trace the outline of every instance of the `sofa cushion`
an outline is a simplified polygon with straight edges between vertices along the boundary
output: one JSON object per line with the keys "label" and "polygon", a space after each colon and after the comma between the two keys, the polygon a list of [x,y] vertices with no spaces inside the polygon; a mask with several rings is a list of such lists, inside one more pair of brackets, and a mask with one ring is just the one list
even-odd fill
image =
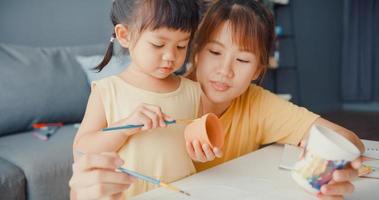
{"label": "sofa cushion", "polygon": [[130,57],[126,55],[122,56],[113,56],[109,63],[107,65],[100,73],[95,70],[92,69],[99,64],[102,60],[104,56],[103,55],[99,55],[85,56],[77,55],[79,56],[75,56],[76,59],[80,64],[83,69],[86,73],[89,84],[93,81],[102,79],[103,78],[121,73],[122,71],[126,69],[126,68],[130,62]]}
{"label": "sofa cushion", "polygon": [[25,177],[21,169],[5,160],[1,158],[0,159],[0,199],[19,200],[24,200],[25,198]]}
{"label": "sofa cushion", "polygon": [[[47,141],[43,141],[33,136],[32,132],[27,132],[14,135],[0,137],[0,156],[17,166],[22,170],[25,175],[27,182],[27,189],[28,199],[33,200],[52,200],[69,199],[69,188],[68,184],[69,180],[72,175],[72,145],[75,134],[77,130],[73,125],[67,125],[62,127]],[[61,194],[58,196],[55,194]]]}
{"label": "sofa cushion", "polygon": [[78,122],[82,119],[90,90],[85,73],[70,51],[70,48],[36,48],[1,44],[0,47],[0,89],[1,93],[0,98],[0,136],[3,135],[27,130],[31,128],[31,124],[38,122],[60,122],[69,123]]}

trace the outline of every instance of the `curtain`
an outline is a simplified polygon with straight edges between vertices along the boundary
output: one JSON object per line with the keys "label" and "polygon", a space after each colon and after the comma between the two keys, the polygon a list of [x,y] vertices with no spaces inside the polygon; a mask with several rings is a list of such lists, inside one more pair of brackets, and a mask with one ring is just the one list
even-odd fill
{"label": "curtain", "polygon": [[344,3],[343,36],[341,78],[341,82],[342,100],[345,102],[370,102],[379,100],[379,43],[378,39],[379,33],[379,0],[345,0]]}

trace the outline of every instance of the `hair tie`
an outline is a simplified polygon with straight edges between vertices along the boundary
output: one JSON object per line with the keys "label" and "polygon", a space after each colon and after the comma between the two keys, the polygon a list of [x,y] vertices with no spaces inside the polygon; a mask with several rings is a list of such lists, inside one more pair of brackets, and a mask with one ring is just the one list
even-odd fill
{"label": "hair tie", "polygon": [[113,43],[115,39],[115,33],[113,33],[110,39],[110,42]]}

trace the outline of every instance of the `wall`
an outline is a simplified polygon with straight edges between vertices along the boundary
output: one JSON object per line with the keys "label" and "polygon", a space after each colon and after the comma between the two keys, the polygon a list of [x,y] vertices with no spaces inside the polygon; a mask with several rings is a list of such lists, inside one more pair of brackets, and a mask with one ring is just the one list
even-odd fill
{"label": "wall", "polygon": [[111,0],[0,0],[0,43],[6,43],[39,46],[66,46],[90,44],[106,43],[109,39],[112,28],[109,15],[111,3]]}
{"label": "wall", "polygon": [[343,0],[290,0],[293,6],[295,38],[297,47],[297,61],[300,81],[300,94],[301,104],[315,112],[323,112],[337,110],[341,108],[340,97],[340,76],[342,36],[342,28]]}

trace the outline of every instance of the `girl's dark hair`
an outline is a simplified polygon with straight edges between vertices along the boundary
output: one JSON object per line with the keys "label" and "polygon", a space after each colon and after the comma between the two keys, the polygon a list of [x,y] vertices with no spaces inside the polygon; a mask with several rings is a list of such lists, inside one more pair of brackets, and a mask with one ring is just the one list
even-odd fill
{"label": "girl's dark hair", "polygon": [[[111,10],[111,20],[114,26],[121,24],[128,26],[134,39],[139,38],[135,36],[146,30],[155,30],[161,28],[166,28],[179,30],[185,32],[191,32],[191,37],[196,30],[199,22],[199,6],[197,0],[114,0]],[[113,54],[113,42],[111,38],[110,43],[103,59],[97,67],[93,68],[99,72],[109,63],[109,62]],[[111,37],[115,37],[114,32]]]}
{"label": "girl's dark hair", "polygon": [[269,60],[269,55],[275,41],[274,22],[274,18],[271,12],[260,3],[254,0],[219,0],[209,7],[195,35],[193,43],[193,49],[191,57],[191,60],[193,64],[193,70],[196,65],[194,56],[202,50],[209,41],[213,35],[217,33],[222,26],[226,21],[230,24],[232,32],[232,38],[233,42],[239,45],[242,49],[253,53],[257,56],[259,71],[261,77],[265,74]]}

